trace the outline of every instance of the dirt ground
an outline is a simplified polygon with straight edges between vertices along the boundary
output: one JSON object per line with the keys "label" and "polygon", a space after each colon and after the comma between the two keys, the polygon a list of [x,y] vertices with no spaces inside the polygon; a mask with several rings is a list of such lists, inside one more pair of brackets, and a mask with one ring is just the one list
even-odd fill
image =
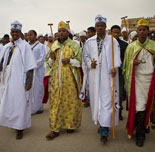
{"label": "dirt ground", "polygon": [[127,132],[125,128],[127,116],[127,112],[123,110],[124,120],[120,121],[119,125],[115,129],[116,135],[115,139],[112,139],[112,129],[110,129],[110,134],[108,139],[108,143],[105,145],[100,142],[100,137],[97,132],[98,126],[95,126],[92,121],[91,118],[90,108],[83,108],[83,115],[82,124],[80,128],[76,132],[72,134],[67,134],[65,130],[62,130],[59,137],[58,137],[53,140],[49,141],[45,138],[46,134],[50,131],[49,124],[49,113],[48,109],[49,105],[48,104],[44,106],[45,110],[42,114],[34,115],[32,117],[32,127],[24,131],[24,138],[21,140],[16,140],[15,138],[16,134],[15,130],[0,126],[0,152],[155,152],[155,130],[151,130],[150,134],[147,134],[145,144],[141,149],[135,145],[135,138],[128,140],[127,136]]}

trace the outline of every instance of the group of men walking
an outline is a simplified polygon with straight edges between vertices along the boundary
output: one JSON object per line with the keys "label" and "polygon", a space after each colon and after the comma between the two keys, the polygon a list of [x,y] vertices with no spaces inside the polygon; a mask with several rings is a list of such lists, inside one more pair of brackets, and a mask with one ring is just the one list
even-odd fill
{"label": "group of men walking", "polygon": [[[70,36],[71,32],[68,24],[62,21],[58,25],[58,39],[51,44],[48,52],[46,53],[44,45],[38,42],[36,38],[37,34],[33,29],[28,32],[29,45],[26,41],[21,39],[21,29],[22,25],[18,22],[11,23],[11,31],[12,41],[3,47],[0,53],[0,125],[16,129],[17,131],[16,139],[21,139],[23,136],[23,130],[31,126],[31,114],[40,113],[43,111],[43,98],[47,90],[49,94],[48,98],[49,102],[49,116],[50,132],[45,136],[49,140],[54,139],[60,135],[62,129],[66,129],[66,133],[72,133],[80,127],[82,118],[82,100],[85,95],[85,86],[88,86],[87,91],[87,98],[89,95],[92,118],[95,124],[99,123],[100,127],[98,131],[101,137],[101,142],[106,143],[108,140],[109,128],[118,124],[119,119],[123,120],[122,112],[123,108],[122,103],[126,98],[129,104],[129,111],[127,125],[129,139],[133,134],[134,127],[136,130],[136,146],[143,146],[145,138],[145,130],[149,123],[149,119],[153,104],[155,85],[155,42],[148,38],[149,26],[147,20],[143,19],[139,20],[137,26],[137,32],[138,38],[129,45],[124,41],[120,39],[121,28],[117,25],[111,26],[111,35],[108,35],[106,31],[107,20],[101,14],[95,17],[95,27],[96,35],[92,34],[86,41],[81,37],[87,36],[83,33],[80,34],[82,42],[78,44],[75,40],[72,40]],[[49,74],[46,80],[46,86],[43,87],[44,73],[44,69],[45,55],[46,57],[46,65],[50,63]]]}

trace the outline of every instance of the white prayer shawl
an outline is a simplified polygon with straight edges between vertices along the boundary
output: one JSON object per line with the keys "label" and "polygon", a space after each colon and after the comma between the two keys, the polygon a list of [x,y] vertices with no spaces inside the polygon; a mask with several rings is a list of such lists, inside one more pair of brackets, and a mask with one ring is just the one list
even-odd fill
{"label": "white prayer shawl", "polygon": [[[2,72],[0,76],[1,80],[0,87],[0,125],[15,129],[22,130],[31,126],[31,102],[29,102],[29,91],[25,91],[26,73],[30,70],[36,68],[36,63],[31,49],[29,44],[21,39],[18,39],[15,43],[15,48],[12,56],[10,62],[9,66],[7,66],[7,62],[9,54],[11,50],[12,44],[11,42],[6,45],[3,52],[0,56],[0,62],[2,59],[2,57],[4,57],[3,68]],[[6,77],[3,76],[5,75]]]}
{"label": "white prayer shawl", "polygon": [[[101,56],[100,59],[98,55],[97,36],[91,37],[93,38],[88,39],[84,47],[84,61],[87,65],[88,69],[88,79],[89,87],[90,101],[92,116],[92,118],[95,124],[99,123],[102,127],[111,127],[112,125],[112,111],[113,113],[112,106],[112,85],[113,87],[112,81],[112,77],[111,73],[112,69],[112,45],[111,36],[106,34],[105,38],[104,38],[102,46]],[[118,117],[119,99],[119,95],[118,70],[115,79],[115,125],[119,124],[118,123]],[[119,69],[117,68],[120,67],[121,62],[120,57],[120,50],[118,42],[114,39],[114,65],[115,69]],[[96,69],[92,69],[91,66],[91,62],[94,58],[97,62],[97,64]]]}
{"label": "white prayer shawl", "polygon": [[32,51],[34,55],[36,61],[37,67],[34,71],[34,77],[32,89],[32,114],[33,114],[40,110],[43,110],[43,106],[42,102],[44,94],[44,87],[43,82],[45,70],[44,69],[44,64],[46,52],[44,45],[37,41],[32,45],[31,44]]}

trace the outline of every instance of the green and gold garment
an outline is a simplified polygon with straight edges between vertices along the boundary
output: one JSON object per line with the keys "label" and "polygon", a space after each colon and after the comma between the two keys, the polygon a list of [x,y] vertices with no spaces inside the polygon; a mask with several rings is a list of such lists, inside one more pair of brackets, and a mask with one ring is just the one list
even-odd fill
{"label": "green and gold garment", "polygon": [[138,53],[143,49],[144,49],[152,53],[153,54],[155,54],[155,42],[151,40],[147,39],[146,40],[146,41],[142,44],[137,40],[128,45],[127,49],[125,53],[125,57],[123,65],[123,73],[125,80],[125,87],[127,92],[128,98],[129,100],[130,96],[131,82],[132,76],[133,62]]}
{"label": "green and gold garment", "polygon": [[[60,62],[61,50],[62,52],[62,59],[65,58],[69,58],[78,60],[81,64],[82,53],[80,47],[77,43],[73,41],[68,38],[68,39],[62,44],[57,41],[52,45],[52,51],[55,52],[56,56],[56,60],[54,62],[52,66],[51,72],[51,76],[49,82],[49,89],[50,95],[49,93],[50,109],[50,126],[52,131],[64,128],[65,129],[76,129],[80,127],[82,118],[82,103],[80,99],[78,97],[78,90],[80,90],[81,86],[81,81],[80,68],[74,67],[73,68],[71,64],[63,65],[61,62],[61,68],[60,67]],[[60,79],[59,74],[59,73],[61,69],[61,77]],[[61,82],[61,85],[58,83]]]}

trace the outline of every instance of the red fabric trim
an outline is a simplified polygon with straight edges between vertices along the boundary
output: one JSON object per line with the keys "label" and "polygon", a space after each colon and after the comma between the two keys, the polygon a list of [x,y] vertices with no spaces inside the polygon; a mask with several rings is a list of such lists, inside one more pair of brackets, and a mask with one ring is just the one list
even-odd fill
{"label": "red fabric trim", "polygon": [[43,81],[44,85],[44,95],[42,103],[45,104],[47,103],[48,99],[49,92],[48,91],[48,81],[50,76],[46,76],[46,78],[45,76]]}
{"label": "red fabric trim", "polygon": [[126,126],[128,130],[128,133],[131,137],[133,134],[134,126],[135,118],[135,114],[136,110],[135,105],[136,101],[135,96],[135,72],[134,67],[133,65],[132,74],[131,88],[130,95],[129,110],[127,124]]}
{"label": "red fabric trim", "polygon": [[76,79],[72,70],[70,66],[70,70],[73,77],[73,79],[77,93],[77,96],[79,99],[78,95],[79,97],[78,85]]}
{"label": "red fabric trim", "polygon": [[153,103],[153,99],[155,90],[155,68],[154,71],[152,78],[151,84],[149,90],[147,103],[146,108],[146,115],[145,122],[145,126],[147,126],[149,122],[150,112],[151,114],[151,108]]}
{"label": "red fabric trim", "polygon": [[[134,127],[135,125],[135,120],[136,108],[135,104],[136,106],[136,101],[135,86],[135,71],[134,66],[133,64],[132,75],[131,85],[130,96],[130,103],[128,117],[126,128],[128,129],[128,135],[132,136],[133,134]],[[155,87],[155,70],[154,70],[150,86],[149,90],[147,103],[146,108],[145,126],[147,126],[149,122],[149,118],[151,110],[151,108],[153,100],[154,93]],[[137,53],[137,54],[135,58],[136,59],[139,54],[141,50]]]}
{"label": "red fabric trim", "polygon": [[129,109],[129,105],[128,98],[126,98],[126,108],[127,112]]}
{"label": "red fabric trim", "polygon": [[[128,130],[128,135],[132,136],[133,134],[135,119],[136,108],[135,104],[136,102],[135,87],[135,71],[134,66],[133,64],[132,73],[131,87],[130,91],[129,108],[128,118],[126,127]],[[136,59],[139,54],[141,50],[140,50],[137,54],[134,60]]]}

